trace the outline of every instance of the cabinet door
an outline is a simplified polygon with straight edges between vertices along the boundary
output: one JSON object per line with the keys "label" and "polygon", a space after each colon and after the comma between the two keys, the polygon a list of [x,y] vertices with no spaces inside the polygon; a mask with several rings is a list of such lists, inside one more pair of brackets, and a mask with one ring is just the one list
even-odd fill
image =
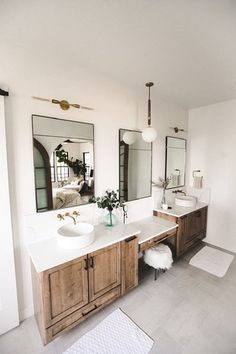
{"label": "cabinet door", "polygon": [[51,269],[48,271],[44,272],[45,299],[46,311],[47,325],[51,325],[72,312],[82,307],[88,303],[88,273],[86,265],[87,255],[76,260]]}
{"label": "cabinet door", "polygon": [[124,294],[131,289],[138,285],[138,239],[135,235],[121,242],[122,264],[121,272],[122,282],[122,295]]}
{"label": "cabinet door", "polygon": [[195,212],[192,213],[187,215],[186,222],[187,223],[185,239],[185,243],[189,241],[195,237],[197,235],[205,230],[206,226],[206,208],[195,211]]}
{"label": "cabinet door", "polygon": [[207,208],[203,208],[179,218],[178,222],[179,224],[179,231],[178,229],[180,244],[180,254],[184,252],[196,242],[194,241],[198,242],[205,236],[207,217]]}
{"label": "cabinet door", "polygon": [[120,243],[118,243],[113,245],[89,254],[88,256],[89,262],[89,300],[91,301],[97,298],[120,284]]}

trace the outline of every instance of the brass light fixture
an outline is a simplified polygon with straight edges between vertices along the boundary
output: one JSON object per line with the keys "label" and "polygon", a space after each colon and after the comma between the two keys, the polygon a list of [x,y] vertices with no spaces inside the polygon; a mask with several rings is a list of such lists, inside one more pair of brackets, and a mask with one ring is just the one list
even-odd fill
{"label": "brass light fixture", "polygon": [[175,127],[170,127],[170,129],[173,129],[175,133],[183,132],[187,132],[187,131],[181,128]]}
{"label": "brass light fixture", "polygon": [[79,104],[72,104],[70,103],[66,100],[60,100],[62,101],[55,99],[49,99],[33,96],[31,97],[34,99],[35,99],[43,101],[50,102],[54,104],[58,104],[62,110],[67,110],[71,107],[77,108],[79,109],[94,110],[94,109],[89,107],[83,106]]}
{"label": "brass light fixture", "polygon": [[142,135],[143,140],[147,142],[152,142],[156,139],[157,133],[155,129],[151,127],[151,105],[150,92],[150,88],[155,85],[154,84],[153,82],[149,82],[144,86],[148,87],[149,94],[148,95],[148,126],[147,128],[143,130]]}

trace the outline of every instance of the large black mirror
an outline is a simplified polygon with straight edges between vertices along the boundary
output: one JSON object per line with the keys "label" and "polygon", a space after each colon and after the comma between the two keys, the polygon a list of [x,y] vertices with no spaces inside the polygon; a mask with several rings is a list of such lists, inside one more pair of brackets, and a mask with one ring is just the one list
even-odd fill
{"label": "large black mirror", "polygon": [[167,189],[182,187],[185,185],[185,180],[186,158],[186,139],[167,136],[166,139],[166,148],[165,171],[165,179],[170,177],[171,179]]}
{"label": "large black mirror", "polygon": [[145,142],[142,138],[142,133],[138,131],[134,131],[121,129],[119,131],[119,187],[120,197],[121,201],[130,201],[151,196],[152,162],[152,144]]}
{"label": "large black mirror", "polygon": [[94,194],[94,126],[91,124],[68,120],[35,115],[32,116],[33,138],[33,148],[34,164],[35,184],[36,206],[37,212],[41,212],[56,209],[66,208],[89,203],[89,201]]}

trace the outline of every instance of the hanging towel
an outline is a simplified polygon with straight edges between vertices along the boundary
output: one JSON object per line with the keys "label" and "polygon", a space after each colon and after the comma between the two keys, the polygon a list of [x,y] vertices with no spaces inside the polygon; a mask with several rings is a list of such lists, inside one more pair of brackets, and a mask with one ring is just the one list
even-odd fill
{"label": "hanging towel", "polygon": [[172,184],[174,186],[179,186],[180,184],[180,175],[173,174],[171,178]]}
{"label": "hanging towel", "polygon": [[198,189],[202,189],[202,186],[203,176],[194,176],[193,181],[193,188]]}

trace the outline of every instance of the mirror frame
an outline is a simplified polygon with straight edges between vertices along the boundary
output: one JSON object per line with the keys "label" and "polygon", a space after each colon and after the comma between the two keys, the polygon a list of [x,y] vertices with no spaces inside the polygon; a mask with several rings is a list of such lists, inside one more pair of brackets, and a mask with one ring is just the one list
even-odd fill
{"label": "mirror frame", "polygon": [[182,140],[184,140],[185,144],[185,159],[184,176],[184,184],[182,185],[177,186],[173,187],[168,187],[167,185],[167,190],[180,188],[185,187],[186,179],[186,170],[187,152],[187,139],[173,136],[166,136],[165,141],[165,181],[168,178],[167,173],[167,167],[168,149],[168,138],[172,138]]}
{"label": "mirror frame", "polygon": [[[151,171],[150,188],[150,194],[147,196],[142,197],[126,201],[122,201],[125,203],[137,200],[148,198],[152,197],[152,173],[153,155],[153,144],[151,141],[150,145],[151,143]],[[118,143],[119,149],[118,148],[119,158],[119,193],[120,191],[120,147],[121,135],[121,131],[125,131],[141,133],[143,132],[139,130],[125,129],[127,128],[120,128],[119,131],[118,139]],[[119,198],[120,200],[120,195]]]}
{"label": "mirror frame", "polygon": [[[32,161],[34,180],[34,184],[35,204],[35,209],[36,213],[40,213],[51,212],[58,210],[62,210],[70,208],[73,208],[70,206],[71,207],[66,207],[59,209],[51,209],[42,211],[38,211],[37,208],[37,199],[36,182],[36,178],[34,164],[34,128],[33,117],[37,117],[48,118],[61,121],[77,123],[90,125],[92,127],[93,143],[93,164],[94,170],[93,174],[94,182],[94,196],[95,194],[95,177],[96,173],[95,168],[95,160],[94,133],[94,124],[92,123],[83,122],[75,120],[62,118],[58,118],[39,114],[31,114],[31,121],[32,141]],[[73,206],[76,207],[81,207],[81,206],[90,204],[92,203],[88,202],[86,203]],[[71,138],[78,139],[78,137],[69,137]]]}

